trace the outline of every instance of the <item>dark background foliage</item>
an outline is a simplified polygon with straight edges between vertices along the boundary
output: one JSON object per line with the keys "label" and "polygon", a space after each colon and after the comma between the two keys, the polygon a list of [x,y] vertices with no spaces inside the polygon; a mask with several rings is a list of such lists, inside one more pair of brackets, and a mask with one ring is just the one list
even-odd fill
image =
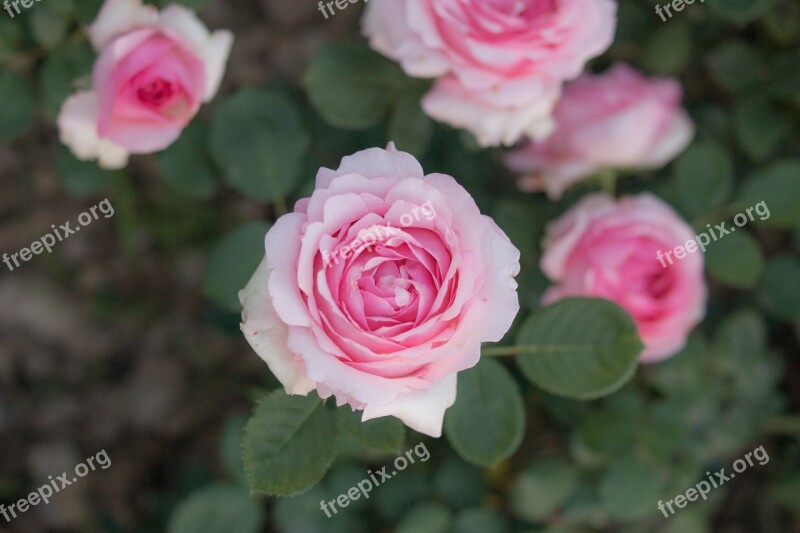
{"label": "dark background foliage", "polygon": [[[296,498],[250,497],[240,458],[242,430],[257,401],[279,386],[239,333],[236,295],[260,260],[263,234],[273,220],[310,191],[317,167],[336,166],[341,156],[391,141],[420,157],[426,170],[455,175],[522,250],[521,317],[506,343],[525,338],[532,326],[524,323],[547,284],[537,266],[543,225],[599,183],[584,184],[558,204],[516,191],[497,150],[480,151],[468,135],[428,121],[417,102],[428,84],[407,78],[397,66],[369,51],[358,35],[359,3],[325,21],[311,0],[185,0],[214,28],[229,28],[237,35],[222,92],[172,147],[156,156],[136,157],[125,171],[107,172],[76,160],[58,141],[53,121],[64,97],[85,83],[94,57],[78,26],[93,19],[98,0],[44,0],[14,19],[0,17],[0,251],[14,252],[108,196],[117,212],[14,271],[0,270],[0,503],[17,501],[46,480],[105,448],[113,463],[2,528],[12,531],[217,531],[237,532],[390,531],[412,532],[593,531],[800,531],[800,359],[800,126],[800,5],[794,0],[706,0],[662,23],[651,0],[621,0],[616,44],[592,66],[600,70],[616,60],[626,60],[650,74],[677,76],[685,87],[685,102],[699,129],[692,147],[664,170],[621,177],[617,187],[625,194],[651,189],[671,203],[699,230],[764,199],[773,216],[710,247],[706,256],[711,298],[707,317],[682,353],[663,365],[642,367],[624,388],[601,400],[577,401],[542,392],[525,363],[493,357],[462,378],[462,383],[481,383],[500,392],[475,415],[464,387],[446,421],[447,438],[432,440],[387,421],[361,427],[342,409],[332,412],[340,431],[335,462],[320,484]],[[319,500],[330,500],[422,440],[431,451],[431,460],[416,464],[330,520],[319,510]],[[762,444],[770,458],[667,520],[655,507]],[[496,418],[513,410],[518,397],[525,415]],[[491,446],[469,439],[484,434]]]}

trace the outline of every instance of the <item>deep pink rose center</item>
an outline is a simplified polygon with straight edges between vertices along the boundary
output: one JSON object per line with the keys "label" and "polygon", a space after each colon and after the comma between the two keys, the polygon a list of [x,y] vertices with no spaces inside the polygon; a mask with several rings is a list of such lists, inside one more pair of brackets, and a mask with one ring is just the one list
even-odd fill
{"label": "deep pink rose center", "polygon": [[178,91],[171,82],[162,78],[157,78],[138,88],[137,95],[140,101],[146,105],[157,108],[162,106],[170,101]]}

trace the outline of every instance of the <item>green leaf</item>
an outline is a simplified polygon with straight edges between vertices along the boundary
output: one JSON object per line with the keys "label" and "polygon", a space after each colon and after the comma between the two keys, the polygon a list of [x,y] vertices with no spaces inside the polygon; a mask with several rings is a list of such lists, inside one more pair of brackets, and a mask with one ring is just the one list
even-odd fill
{"label": "green leaf", "polygon": [[472,508],[461,512],[457,516],[453,529],[453,533],[506,533],[508,530],[508,525],[504,519],[496,512],[485,508]]}
{"label": "green leaf", "polygon": [[433,503],[426,503],[414,508],[399,525],[396,529],[394,533],[449,533],[452,522],[452,515],[446,508],[439,504]]}
{"label": "green leaf", "polygon": [[778,317],[787,321],[794,321],[800,319],[800,261],[790,255],[781,255],[771,259],[768,263],[760,289],[759,295],[762,303],[769,311]]}
{"label": "green leaf", "polygon": [[346,129],[366,129],[378,124],[386,114],[393,95],[409,81],[399,66],[363,45],[348,43],[334,43],[323,47],[311,63],[303,80],[303,84],[314,107],[326,121],[335,126]]}
{"label": "green leaf", "polygon": [[[331,490],[325,484],[321,484],[300,495],[292,497],[278,498],[274,505],[274,531],[282,533],[363,533],[367,530],[363,526],[361,516],[357,511],[348,508],[341,511],[338,507],[334,508],[337,512],[329,518],[321,508],[321,500],[332,500],[339,492]],[[360,500],[354,504],[361,504]],[[333,513],[328,506],[329,513]]]}
{"label": "green leaf", "polygon": [[434,123],[423,111],[420,104],[420,95],[413,92],[401,97],[393,113],[389,127],[389,140],[395,142],[398,149],[411,153],[418,157],[424,156],[429,147],[434,129]]}
{"label": "green leaf", "polygon": [[632,520],[642,518],[657,512],[656,503],[659,499],[661,484],[654,472],[634,456],[622,458],[613,464],[603,476],[600,487],[600,495],[606,509],[613,518],[621,520]]}
{"label": "green leaf", "polygon": [[42,47],[49,50],[54,49],[62,43],[66,37],[71,21],[71,12],[65,12],[56,8],[51,7],[51,5],[58,5],[58,2],[51,4],[46,4],[39,6],[32,12],[30,21],[31,27],[31,31],[36,42]]}
{"label": "green leaf", "polygon": [[688,508],[690,509],[682,509],[681,512],[669,516],[670,520],[667,527],[663,533],[707,533],[714,530],[710,526],[708,517],[702,510]]}
{"label": "green leaf", "polygon": [[[800,98],[800,53],[785,53],[774,58],[771,63],[771,68],[772,78],[768,85],[768,89],[774,97],[788,100]],[[800,21],[800,13],[798,13],[797,21]],[[798,5],[798,11],[800,11],[800,5]]]}
{"label": "green leaf", "polygon": [[393,417],[383,417],[365,422],[361,422],[361,411],[353,412],[349,407],[345,406],[336,410],[340,428],[339,439],[337,446],[340,455],[362,457],[373,459],[402,453],[405,440],[405,427],[401,421]]}
{"label": "green leaf", "polygon": [[799,222],[795,225],[793,233],[795,247],[799,252],[800,250],[800,222]]}
{"label": "green leaf", "polygon": [[576,524],[575,526],[553,526],[543,529],[540,533],[585,533],[577,524],[585,523],[593,523],[599,526],[608,523],[608,516],[600,501],[596,482],[592,479],[586,479],[583,483],[579,483],[575,491],[567,501],[559,515],[568,524]]}
{"label": "green leaf", "polygon": [[743,210],[747,206],[755,208],[752,212],[754,223],[785,228],[791,227],[800,217],[800,162],[792,160],[777,161],[747,180],[739,196],[739,204]]}
{"label": "green leaf", "polygon": [[755,97],[738,102],[734,111],[734,127],[740,145],[745,153],[754,160],[762,160],[773,154],[789,137],[792,130],[792,123],[783,110],[761,97]]}
{"label": "green leaf", "polygon": [[607,411],[596,411],[586,417],[576,431],[572,440],[572,452],[578,463],[591,467],[601,465],[620,453],[631,449],[634,444],[636,435],[636,427],[627,416]]}
{"label": "green leaf", "polygon": [[[758,242],[746,231],[740,231],[736,233],[732,233],[708,246],[706,250],[706,266],[709,273],[724,284],[741,289],[751,289],[757,285],[763,272],[765,260]],[[735,226],[730,231],[737,230]]]}
{"label": "green leaf", "polygon": [[45,114],[51,119],[55,119],[66,99],[76,91],[75,81],[81,78],[87,76],[91,73],[95,57],[91,48],[87,42],[82,41],[75,43],[69,43],[59,48],[48,55],[41,72],[40,86]]}
{"label": "green leaf", "polygon": [[790,477],[774,485],[770,492],[771,500],[772,500],[792,511],[796,515],[800,516],[800,477],[795,473]]}
{"label": "green leaf", "polygon": [[516,247],[520,250],[523,263],[527,262],[533,265],[538,264],[539,254],[539,242],[543,233],[547,214],[530,203],[514,197],[503,197],[496,202],[492,214],[493,220],[500,226]]}
{"label": "green leaf", "polygon": [[269,228],[267,224],[260,222],[251,222],[238,227],[227,234],[212,250],[209,256],[204,283],[204,294],[216,303],[232,312],[239,312],[241,308],[238,297],[238,292],[244,288],[265,255],[264,246],[264,238]]}
{"label": "green leaf", "polygon": [[730,198],[733,187],[733,164],[725,149],[715,142],[699,142],[689,147],[686,152],[679,157],[674,166],[674,176],[681,204],[686,208],[692,218],[724,204]]}
{"label": "green leaf", "polygon": [[195,533],[201,531],[205,533],[255,533],[261,530],[264,520],[264,511],[260,503],[252,499],[244,488],[220,484],[215,484],[195,492],[182,502],[171,517],[167,533]]}
{"label": "green leaf", "polygon": [[390,483],[386,483],[380,486],[380,490],[374,493],[376,513],[383,519],[392,523],[398,523],[409,511],[415,505],[432,499],[432,487],[429,479],[418,469],[408,469],[404,470],[401,481]]}
{"label": "green leaf", "polygon": [[56,13],[66,17],[70,17],[74,14],[75,6],[73,0],[61,0],[63,1],[47,4],[46,4],[48,9],[50,9]]}
{"label": "green leaf", "polygon": [[755,88],[762,80],[764,60],[758,49],[742,41],[728,41],[715,48],[707,57],[706,63],[713,79],[723,88],[733,93],[742,92]]}
{"label": "green leaf", "polygon": [[245,426],[247,422],[247,417],[238,415],[227,420],[222,428],[220,442],[220,456],[228,474],[234,480],[241,483],[246,486],[247,483],[242,460],[242,443]]}
{"label": "green leaf", "polygon": [[652,28],[653,16],[653,9],[648,9],[639,3],[627,2],[623,2],[618,4],[617,22],[617,26],[615,38],[615,42],[635,45],[644,41],[649,37]]}
{"label": "green leaf", "polygon": [[741,25],[754,21],[763,15],[769,6],[771,2],[770,0],[708,0],[707,5],[711,12],[723,19]]}
{"label": "green leaf", "polygon": [[103,0],[77,0],[75,7],[75,13],[80,23],[84,25],[89,25],[96,17],[103,2]]}
{"label": "green leaf", "polygon": [[692,58],[692,35],[688,25],[685,21],[672,19],[669,24],[661,27],[654,32],[643,48],[641,60],[647,70],[654,73],[667,75],[676,74],[684,70]]}
{"label": "green leaf", "polygon": [[28,82],[10,70],[2,70],[0,74],[0,100],[5,103],[0,108],[0,139],[12,140],[24,134],[32,127],[35,117],[35,104],[32,88]]}
{"label": "green leaf", "polygon": [[56,157],[56,169],[60,183],[70,195],[80,198],[85,198],[100,195],[109,188],[115,178],[121,176],[121,171],[110,171],[102,169],[93,161],[79,161],[66,146],[62,146]]}
{"label": "green leaf", "polygon": [[180,193],[191,198],[207,198],[213,195],[217,184],[216,171],[206,149],[208,136],[208,128],[199,120],[195,120],[184,130],[178,140],[163,152],[158,155],[159,168],[167,184]]}
{"label": "green leaf", "polygon": [[564,462],[556,460],[543,460],[532,465],[517,479],[510,494],[511,507],[515,515],[530,522],[543,522],[553,513],[562,506],[576,487],[578,479],[577,471],[575,467]]}
{"label": "green leaf", "polygon": [[337,425],[335,417],[315,394],[307,396],[287,396],[283,390],[276,390],[260,401],[246,427],[243,448],[243,457],[247,476],[252,492],[283,496],[289,496],[304,492],[319,482],[332,464],[336,450]]}
{"label": "green leaf", "polygon": [[517,362],[525,376],[534,384],[551,393],[578,399],[590,399],[604,396],[618,389],[632,377],[637,367],[638,357],[643,347],[638,335],[636,325],[630,316],[613,302],[601,299],[569,298],[534,313],[522,326],[517,339],[518,356]]}
{"label": "green leaf", "polygon": [[492,466],[505,459],[515,452],[521,443],[525,425],[524,405],[516,383],[506,369],[498,362],[484,357],[475,367],[458,375],[458,391],[456,402],[445,414],[444,429],[450,443],[459,455],[468,462],[483,466]]}
{"label": "green leaf", "polygon": [[[698,131],[702,131],[706,135],[715,139],[727,141],[730,135],[732,128],[732,118],[727,109],[718,103],[710,103],[702,104],[694,109],[692,115],[696,122]],[[664,182],[659,182],[655,188],[661,197],[667,197],[667,193],[661,193],[658,189],[658,185]]]}
{"label": "green leaf", "polygon": [[246,88],[227,100],[217,109],[212,122],[210,145],[212,157],[224,172],[225,181],[232,187],[249,198],[264,201],[285,202],[285,198],[298,185],[304,160],[310,143],[310,139],[294,101],[283,93],[275,90],[261,90]]}
{"label": "green leaf", "polygon": [[483,469],[465,462],[454,455],[449,455],[436,469],[434,483],[437,498],[450,507],[455,509],[479,505],[485,496],[488,488]]}
{"label": "green leaf", "polygon": [[0,65],[4,64],[13,58],[19,47],[22,34],[21,26],[16,22],[11,19],[0,19]]}
{"label": "green leaf", "polygon": [[763,20],[764,26],[768,34],[773,40],[782,45],[787,45],[800,34],[800,5],[793,0],[777,0],[772,2],[771,8],[766,14]]}

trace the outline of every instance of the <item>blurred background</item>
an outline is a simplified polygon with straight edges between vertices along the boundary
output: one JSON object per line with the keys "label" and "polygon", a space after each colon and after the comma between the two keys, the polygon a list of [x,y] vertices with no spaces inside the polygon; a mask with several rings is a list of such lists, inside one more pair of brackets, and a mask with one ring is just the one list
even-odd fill
{"label": "blurred background", "polygon": [[[321,484],[296,498],[250,497],[240,461],[241,431],[257,399],[279,385],[240,334],[236,295],[263,256],[262,238],[270,222],[310,190],[317,167],[337,165],[341,156],[392,140],[422,158],[424,169],[455,175],[524,252],[520,294],[524,310],[534,309],[547,283],[537,267],[542,225],[572,204],[585,190],[552,205],[541,195],[520,195],[496,151],[480,151],[467,135],[421,118],[402,122],[397,108],[366,129],[346,130],[327,125],[304,92],[302,78],[320,48],[333,41],[363,42],[358,35],[360,1],[326,20],[311,0],[186,0],[212,29],[232,29],[236,38],[222,91],[174,146],[158,156],[135,157],[125,171],[107,172],[76,160],[58,141],[54,120],[61,103],[90,71],[93,55],[79,27],[95,18],[97,0],[44,0],[14,19],[0,16],[0,252],[14,253],[107,197],[116,211],[11,272],[0,264],[0,502],[8,505],[104,449],[112,462],[10,522],[0,519],[0,531],[143,531],[416,532],[616,531],[633,532],[800,532],[800,171],[800,3],[795,0],[707,0],[662,23],[651,0],[621,0],[616,45],[593,65],[601,69],[617,59],[630,62],[649,74],[678,76],[685,88],[685,104],[699,127],[695,144],[665,170],[623,179],[622,191],[655,190],[697,228],[720,221],[734,201],[765,200],[774,212],[770,223],[753,226],[707,257],[712,298],[707,317],[682,354],[663,364],[641,368],[632,383],[603,401],[581,402],[552,397],[519,378],[528,411],[523,445],[509,460],[489,469],[466,463],[446,443],[414,433],[367,436],[361,443],[341,443],[342,453]],[[230,168],[236,152],[224,142],[248,88],[268,91],[274,107],[242,149],[252,158],[279,157],[280,193],[259,191]],[[426,442],[432,459],[416,464],[329,520],[318,507],[419,442]],[[667,519],[657,510],[657,501],[670,499],[761,445],[770,458]],[[294,170],[280,157],[284,127],[300,128],[306,139]],[[419,89],[407,80],[402,95],[418,97]]]}

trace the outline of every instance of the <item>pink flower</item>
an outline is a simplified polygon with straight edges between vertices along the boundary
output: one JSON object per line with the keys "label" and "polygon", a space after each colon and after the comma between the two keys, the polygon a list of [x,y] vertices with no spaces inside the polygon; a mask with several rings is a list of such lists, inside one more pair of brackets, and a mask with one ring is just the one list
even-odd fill
{"label": "pink flower", "polygon": [[320,169],[312,197],[298,201],[293,212],[280,218],[266,235],[266,257],[240,296],[244,308],[242,329],[247,339],[290,394],[306,394],[315,388],[323,399],[334,395],[338,405],[349,403],[354,410],[363,410],[363,421],[393,415],[417,431],[439,437],[445,410],[456,400],[456,372],[472,367],[479,361],[481,342],[499,341],[510,327],[519,307],[514,277],[519,271],[519,252],[493,221],[480,213],[473,199],[452,177],[440,174],[425,175],[415,157],[389,146],[388,150],[369,149],[343,159],[338,170]]}
{"label": "pink flower", "polygon": [[506,163],[513,171],[527,174],[520,181],[520,188],[527,191],[545,190],[551,198],[558,199],[568,187],[603,169],[649,169],[663,166],[683,151],[692,139],[694,131],[692,121],[681,107],[682,89],[676,80],[660,78],[649,79],[627,65],[618,64],[602,75],[585,74],[566,88],[554,114],[556,127],[552,134],[541,142],[530,142],[507,155]]}
{"label": "pink flower", "polygon": [[93,68],[93,90],[77,92],[65,102],[58,118],[61,140],[82,160],[98,159],[101,167],[120,168],[126,166],[129,154],[142,154],[156,152],[172,144],[195,115],[202,103],[212,100],[220,85],[233,38],[229,31],[218,31],[211,34],[193,12],[182,6],[172,5],[159,12],[154,6],[144,6],[140,0],[106,0],[95,21],[88,29],[91,42],[100,55]]}
{"label": "pink flower", "polygon": [[548,226],[544,242],[544,252],[541,262],[542,271],[556,284],[547,291],[542,301],[547,304],[571,296],[600,297],[616,302],[634,318],[646,348],[641,357],[642,362],[655,362],[670,357],[683,347],[689,333],[704,317],[707,291],[703,273],[703,258],[701,253],[692,253],[670,264],[659,260],[657,255],[694,239],[694,232],[669,206],[655,196],[647,194],[615,200],[605,194],[594,194],[585,198]]}
{"label": "pink flower", "polygon": [[374,49],[399,62],[410,76],[439,79],[433,91],[423,99],[423,108],[435,119],[470,130],[483,146],[503,144],[511,145],[525,135],[536,138],[548,133],[551,127],[549,117],[560,93],[562,81],[577,78],[588,60],[604,52],[612,43],[616,22],[616,2],[612,0],[370,0],[363,22],[363,29]]}

